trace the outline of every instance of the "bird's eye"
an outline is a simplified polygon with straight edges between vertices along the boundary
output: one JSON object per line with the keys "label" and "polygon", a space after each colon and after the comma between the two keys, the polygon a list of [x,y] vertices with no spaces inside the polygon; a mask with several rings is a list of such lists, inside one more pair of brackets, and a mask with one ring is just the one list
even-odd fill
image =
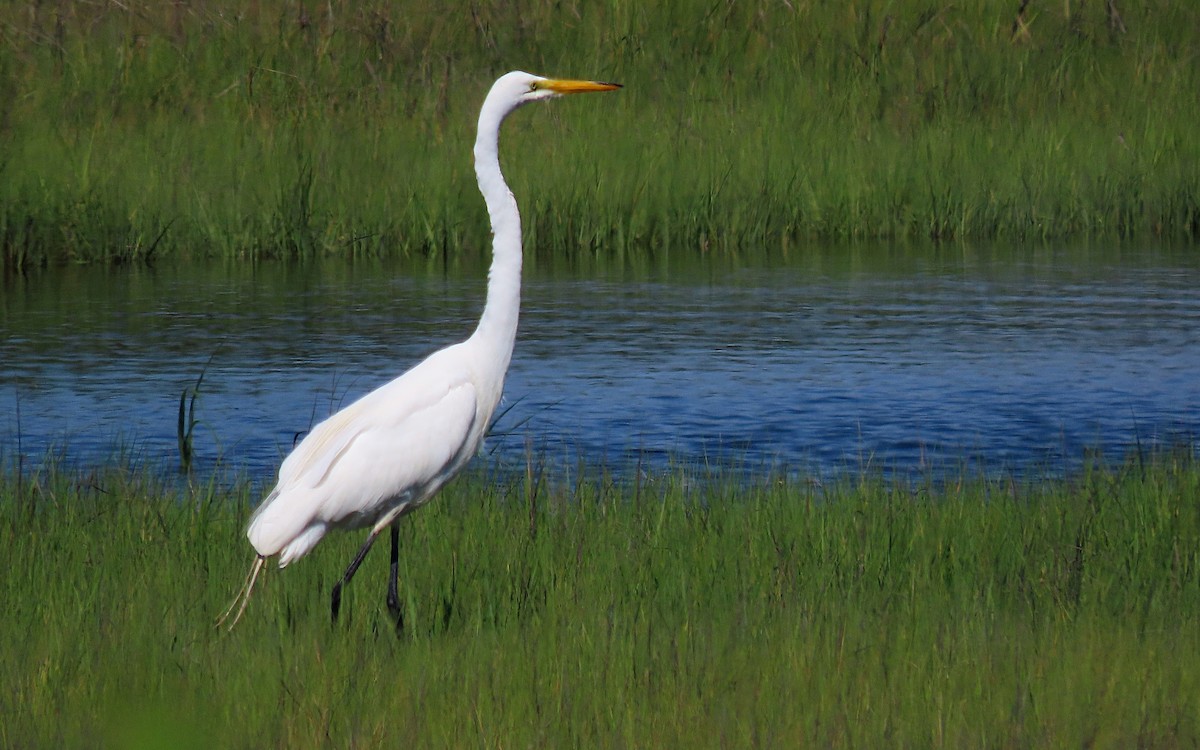
{"label": "bird's eye", "polygon": [[529,92],[536,92],[539,88],[539,82],[534,81],[529,84]]}

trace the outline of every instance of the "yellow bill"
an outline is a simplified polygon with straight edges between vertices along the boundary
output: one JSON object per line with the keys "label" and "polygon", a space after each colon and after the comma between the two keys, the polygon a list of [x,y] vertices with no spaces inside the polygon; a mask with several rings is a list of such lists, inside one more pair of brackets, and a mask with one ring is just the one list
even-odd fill
{"label": "yellow bill", "polygon": [[539,88],[548,89],[560,94],[567,94],[609,91],[622,88],[621,84],[578,80],[548,79],[538,83]]}

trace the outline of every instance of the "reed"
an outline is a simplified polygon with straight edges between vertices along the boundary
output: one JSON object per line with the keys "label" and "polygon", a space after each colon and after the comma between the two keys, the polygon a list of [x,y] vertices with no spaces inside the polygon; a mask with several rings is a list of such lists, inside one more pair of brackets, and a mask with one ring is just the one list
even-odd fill
{"label": "reed", "polygon": [[0,168],[0,247],[9,270],[68,262],[151,262],[162,257],[402,257],[416,264],[483,258],[489,245],[486,220],[474,187],[469,154],[475,112],[491,79],[508,68],[621,80],[621,95],[520,114],[505,134],[506,169],[525,210],[531,263],[551,264],[737,253],[761,247],[785,257],[808,242],[868,238],[1040,241],[1064,238],[1157,236],[1193,240],[1200,226],[1199,70],[1189,52],[1199,44],[1200,10],[1187,2],[1109,3],[1123,14],[1115,24],[1102,3],[1050,4],[1017,20],[1015,3],[935,6],[916,2],[746,3],[477,4],[451,19],[438,4],[202,0],[186,3],[6,3],[0,10],[0,125],[6,144]]}
{"label": "reed", "polygon": [[118,466],[86,472],[47,468],[0,477],[0,532],[6,551],[0,584],[9,624],[0,638],[1,743],[5,746],[358,746],[362,747],[557,746],[1194,746],[1200,734],[1200,540],[1200,466],[1181,452],[1051,480],[960,477],[904,483],[861,475],[834,481],[724,481],[721,475],[658,474],[630,486],[598,474],[565,483],[532,474],[508,479],[472,473],[401,525],[405,631],[395,634],[384,604],[386,554],[369,558],[346,595],[341,623],[329,625],[327,591],[360,539],[334,536],[308,559],[282,572],[270,570],[243,620],[231,634],[212,627],[251,562],[241,531],[259,492],[243,482],[165,480],[156,472]]}

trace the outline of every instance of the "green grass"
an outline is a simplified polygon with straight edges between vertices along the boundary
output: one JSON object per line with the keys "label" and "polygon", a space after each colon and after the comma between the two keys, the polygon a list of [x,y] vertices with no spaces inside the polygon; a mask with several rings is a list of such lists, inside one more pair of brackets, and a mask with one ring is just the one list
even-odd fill
{"label": "green grass", "polygon": [[361,540],[356,534],[331,537],[310,557],[282,572],[270,568],[243,620],[231,634],[212,628],[252,561],[241,531],[255,497],[245,484],[171,486],[140,470],[7,472],[0,482],[0,591],[9,623],[0,639],[0,746],[361,747],[810,747],[1194,747],[1200,738],[1200,466],[1189,455],[1166,455],[1060,480],[954,479],[903,484],[881,479],[743,484],[665,475],[625,487],[600,476],[567,487],[470,475],[402,524],[402,589],[407,627],[397,638],[383,606],[387,551],[376,551],[347,590],[342,623],[328,622],[328,589]]}
{"label": "green grass", "polygon": [[489,238],[468,155],[476,111],[490,81],[508,68],[625,82],[621,93],[558,103],[518,114],[505,135],[506,170],[525,211],[531,263],[556,264],[737,253],[764,247],[781,256],[802,251],[804,242],[870,238],[1032,241],[1067,238],[1156,236],[1194,241],[1200,229],[1200,65],[1200,6],[1177,2],[1118,3],[1126,31],[1113,30],[1103,3],[1034,3],[1023,32],[1013,33],[1016,2],[936,5],[909,0],[838,3],[479,3],[449,15],[438,4],[203,0],[182,5],[135,0],[123,3],[4,3],[0,11],[0,249],[9,270],[68,262],[143,262],[173,256],[225,257],[396,256],[420,263],[485,258]]}

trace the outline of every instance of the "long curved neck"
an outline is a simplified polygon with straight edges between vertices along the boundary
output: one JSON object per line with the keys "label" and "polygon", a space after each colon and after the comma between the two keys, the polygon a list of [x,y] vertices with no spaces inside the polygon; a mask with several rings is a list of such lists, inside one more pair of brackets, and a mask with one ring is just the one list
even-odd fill
{"label": "long curved neck", "polygon": [[486,303],[473,339],[498,349],[494,361],[501,366],[500,376],[506,371],[512,354],[519,317],[522,258],[520,217],[516,202],[502,175],[498,155],[498,141],[500,125],[508,111],[490,107],[486,101],[480,115],[478,134],[474,149],[474,161],[479,187],[487,206],[493,237],[493,259],[489,273]]}

